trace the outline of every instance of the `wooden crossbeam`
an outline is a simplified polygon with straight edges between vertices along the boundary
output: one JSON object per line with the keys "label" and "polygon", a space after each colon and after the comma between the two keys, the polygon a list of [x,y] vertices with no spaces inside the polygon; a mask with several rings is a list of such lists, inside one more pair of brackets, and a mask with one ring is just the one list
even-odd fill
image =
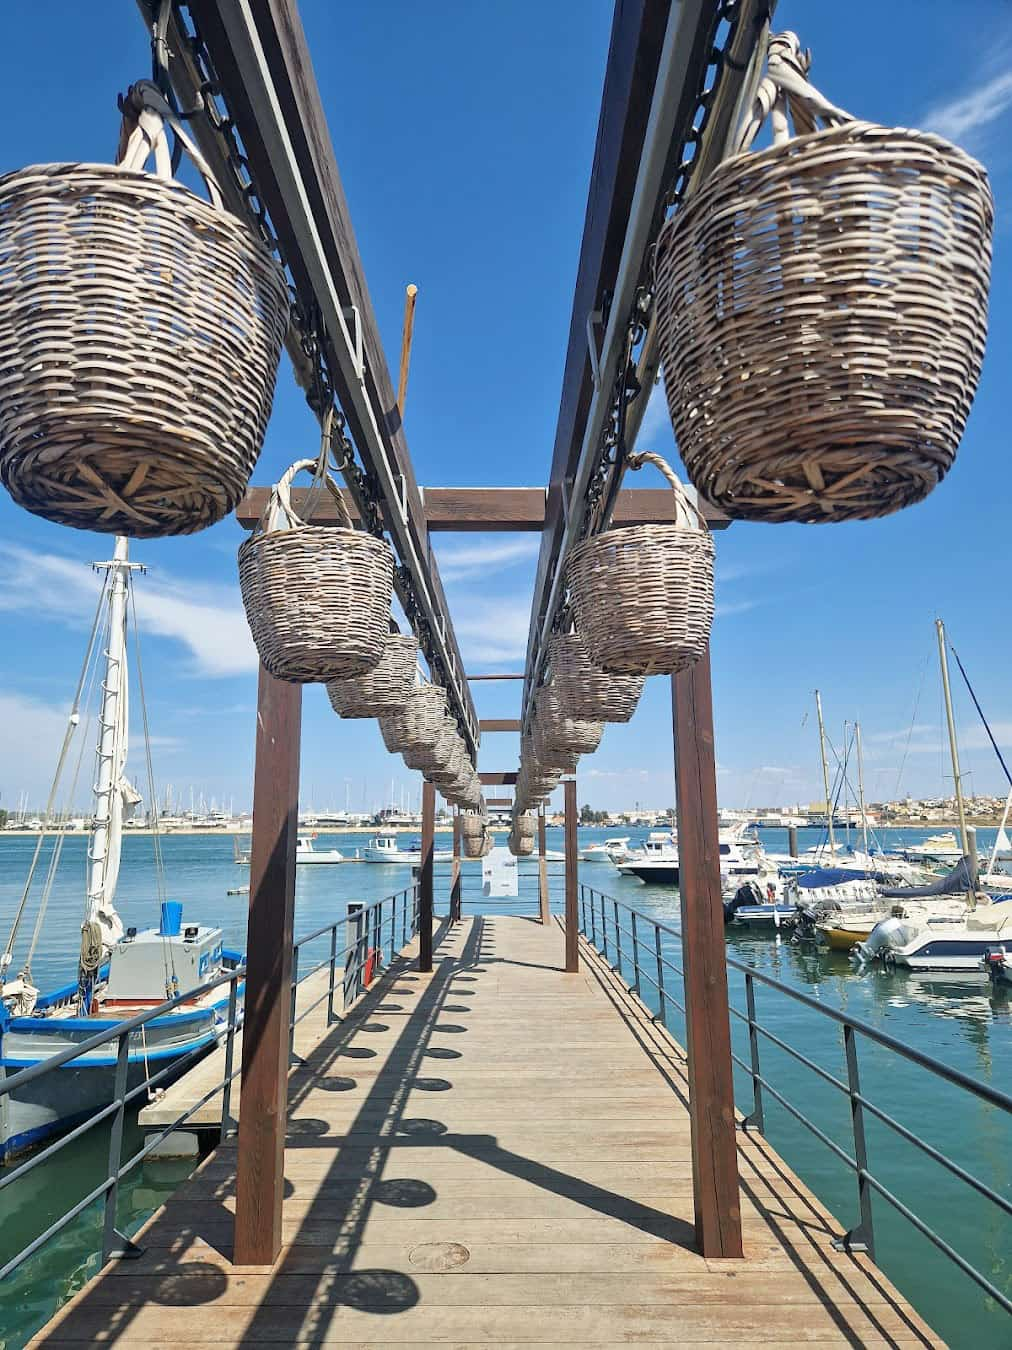
{"label": "wooden crossbeam", "polygon": [[[510,532],[541,532],[547,522],[545,489],[530,487],[512,488],[420,488],[423,513],[429,532],[489,533]],[[619,493],[613,520],[616,525],[673,523],[675,519],[673,495],[667,488],[629,488]],[[265,486],[251,486],[236,510],[236,518],[244,528],[252,528],[260,519],[268,504],[270,489]],[[318,494],[312,519],[315,524],[336,524],[338,518],[335,504],[328,495]],[[703,513],[711,530],[725,529],[730,521],[716,508],[703,504]],[[293,489],[292,497],[296,511],[305,504],[309,489]],[[353,519],[358,519],[357,508],[350,493],[344,488],[344,500]]]}
{"label": "wooden crossbeam", "polygon": [[485,771],[487,772],[479,772],[479,780],[483,785],[496,786],[500,786],[515,785],[518,776],[517,772]]}
{"label": "wooden crossbeam", "polygon": [[486,806],[495,808],[504,807],[509,807],[513,805],[513,799],[508,797],[486,797]]}
{"label": "wooden crossbeam", "polygon": [[479,724],[481,732],[519,732],[521,728],[520,719],[482,719]]}

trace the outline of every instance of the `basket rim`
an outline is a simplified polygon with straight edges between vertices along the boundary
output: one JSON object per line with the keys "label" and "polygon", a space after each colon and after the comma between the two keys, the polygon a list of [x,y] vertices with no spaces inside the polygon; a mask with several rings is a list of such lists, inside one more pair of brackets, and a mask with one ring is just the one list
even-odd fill
{"label": "basket rim", "polygon": [[744,169],[761,170],[770,162],[780,162],[829,142],[860,139],[870,132],[882,133],[961,162],[972,177],[980,180],[994,211],[994,196],[986,166],[962,147],[938,134],[913,128],[892,127],[869,120],[855,119],[836,126],[826,127],[792,137],[785,144],[767,146],[759,150],[747,149],[727,158],[715,167],[706,180],[705,188],[690,199],[684,207],[666,220],[658,236],[657,255],[658,278],[662,258],[679,231],[702,211],[710,210],[713,190],[726,180],[733,182]]}
{"label": "basket rim", "polygon": [[672,522],[648,523],[613,526],[579,542],[570,553],[566,566],[572,566],[613,539],[617,542],[625,543],[630,541],[615,538],[633,531],[636,539],[662,538],[669,542],[674,538],[683,538],[701,542],[706,550],[715,553],[715,545],[710,531],[676,524]]}

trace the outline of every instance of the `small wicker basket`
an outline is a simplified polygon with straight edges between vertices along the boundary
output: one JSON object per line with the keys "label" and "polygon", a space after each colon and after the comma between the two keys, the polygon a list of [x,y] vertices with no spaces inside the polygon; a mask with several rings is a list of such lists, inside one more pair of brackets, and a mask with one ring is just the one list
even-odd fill
{"label": "small wicker basket", "polygon": [[460,825],[461,845],[463,856],[474,859],[482,857],[487,851],[488,838],[487,819],[483,811],[466,811],[460,814]]}
{"label": "small wicker basket", "polygon": [[688,668],[703,655],[708,644],[714,609],[714,546],[703,517],[663,458],[648,451],[628,457],[629,468],[638,469],[645,463],[655,464],[668,480],[676,499],[676,523],[636,525],[611,529],[581,541],[570,556],[566,575],[577,628],[595,665],[608,672],[623,675],[673,674]]}
{"label": "small wicker basket", "polygon": [[[225,208],[209,167],[153,83],[134,84],[125,102],[120,164],[51,164],[28,167],[0,178],[0,478],[17,504],[52,521],[93,531],[151,537],[189,533],[211,525],[233,510],[245,489],[262,447],[290,308],[284,273],[263,243]],[[170,124],[204,178],[211,200],[207,202],[173,179],[165,123]],[[141,171],[153,151],[156,174]]]}
{"label": "small wicker basket", "polygon": [[518,858],[531,856],[534,851],[534,836],[519,834],[514,826],[508,837],[508,846],[511,853]]}
{"label": "small wicker basket", "polygon": [[379,719],[380,732],[387,750],[392,753],[403,753],[419,746],[428,746],[433,744],[441,728],[446,715],[447,699],[446,691],[438,686],[423,682],[412,689],[400,709],[382,715]]}
{"label": "small wicker basket", "polygon": [[382,657],[374,669],[361,676],[343,680],[332,680],[327,683],[327,693],[333,708],[342,718],[351,719],[369,718],[403,707],[414,686],[417,664],[418,643],[415,637],[392,633],[387,636]]}
{"label": "small wicker basket", "polygon": [[[769,521],[824,522],[878,517],[920,500],[942,479],[954,460],[979,379],[986,337],[994,206],[985,170],[976,160],[938,136],[855,121],[806,82],[810,59],[791,32],[770,42],[768,71],[738,141],[745,152],[771,109],[775,144],[759,153],[737,153],[714,170],[691,200],[662,229],[657,252],[657,321],[669,410],[688,475],[703,497],[734,518]],[[799,134],[789,138],[788,110]]]}
{"label": "small wicker basket", "polygon": [[535,707],[535,748],[542,762],[562,762],[554,757],[592,753],[598,748],[604,729],[604,722],[572,717],[564,708],[554,684],[544,685],[538,692]]}
{"label": "small wicker basket", "polygon": [[[311,526],[296,515],[290,500],[290,482],[300,470],[316,470],[319,461],[308,459],[294,463],[274,487],[267,510],[252,535],[241,544],[238,557],[240,588],[248,622],[263,665],[274,677],[294,683],[322,682],[359,676],[378,666],[388,638],[394,556],[387,542],[352,527],[341,492],[328,474],[323,481],[334,500],[343,523],[339,528]],[[277,528],[282,516],[288,528]]]}
{"label": "small wicker basket", "polygon": [[556,692],[560,706],[568,716],[595,721],[623,723],[630,720],[637,706],[644,684],[644,676],[608,674],[594,664],[581,637],[575,632],[566,635],[558,634],[551,639],[549,661],[552,674],[552,685]]}

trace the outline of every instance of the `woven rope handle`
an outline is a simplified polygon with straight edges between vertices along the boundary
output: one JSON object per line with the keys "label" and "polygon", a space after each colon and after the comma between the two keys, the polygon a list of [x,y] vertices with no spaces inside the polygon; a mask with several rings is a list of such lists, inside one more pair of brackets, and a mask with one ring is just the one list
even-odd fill
{"label": "woven rope handle", "polygon": [[672,489],[675,500],[675,523],[680,525],[679,517],[680,513],[686,518],[685,523],[688,528],[695,528],[691,518],[694,516],[699,528],[705,532],[708,528],[706,521],[697,505],[688,495],[684,486],[665,459],[660,455],[650,451],[631,453],[626,459],[627,468],[637,471],[648,463],[658,468],[667,480]]}
{"label": "woven rope handle", "polygon": [[209,165],[174,113],[161,92],[153,82],[145,80],[132,85],[122,105],[123,117],[117,160],[119,166],[132,172],[141,172],[150,156],[154,155],[156,177],[170,182],[173,177],[165,126],[171,127],[204,180],[212,205],[221,212],[226,210],[220,189]]}
{"label": "woven rope handle", "polygon": [[757,90],[752,106],[739,131],[735,147],[735,154],[749,150],[767,118],[771,119],[774,145],[786,144],[790,138],[788,112],[798,134],[807,134],[816,130],[817,120],[829,125],[838,125],[855,120],[852,115],[830,103],[807,79],[811,63],[811,51],[802,51],[796,34],[790,31],[771,36],[768,47],[767,70]]}
{"label": "woven rope handle", "polygon": [[[281,528],[301,528],[309,523],[310,511],[304,519],[295,510],[291,501],[290,488],[295,476],[301,471],[312,471],[316,477],[319,469],[319,460],[306,458],[294,462],[273,487],[268,504],[257,527],[261,533],[269,533],[279,529],[278,518],[282,514],[288,523]],[[321,481],[335,502],[340,528],[353,528],[353,523],[341,490],[330,474],[326,472],[316,480]]]}

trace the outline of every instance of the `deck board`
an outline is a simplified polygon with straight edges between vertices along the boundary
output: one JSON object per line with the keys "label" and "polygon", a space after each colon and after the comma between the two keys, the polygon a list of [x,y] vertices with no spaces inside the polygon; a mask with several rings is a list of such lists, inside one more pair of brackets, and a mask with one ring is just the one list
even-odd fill
{"label": "deck board", "polygon": [[432,976],[405,969],[370,993],[345,1024],[307,1028],[303,1064],[292,1071],[282,1254],[271,1271],[230,1265],[235,1151],[225,1146],[212,1155],[144,1229],[140,1260],[110,1265],[63,1309],[32,1346],[113,1344],[121,1350],[172,1344],[515,1347],[577,1346],[936,1346],[942,1344],[869,1260],[832,1249],[840,1227],[761,1137],[739,1136],[745,1261],[706,1261],[693,1249],[691,1167],[684,1053],[595,952],[584,947],[581,973],[564,975],[562,933],[522,918],[471,919],[440,933]]}

